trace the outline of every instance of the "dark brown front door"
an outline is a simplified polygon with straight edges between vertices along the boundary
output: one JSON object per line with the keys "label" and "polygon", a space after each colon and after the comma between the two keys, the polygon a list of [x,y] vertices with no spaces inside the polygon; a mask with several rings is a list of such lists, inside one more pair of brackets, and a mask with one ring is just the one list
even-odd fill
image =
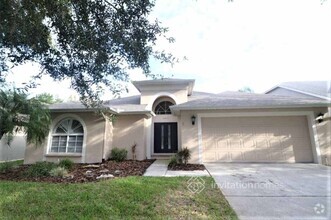
{"label": "dark brown front door", "polygon": [[177,127],[177,123],[154,123],[154,153],[173,153],[177,152],[178,148],[178,142]]}

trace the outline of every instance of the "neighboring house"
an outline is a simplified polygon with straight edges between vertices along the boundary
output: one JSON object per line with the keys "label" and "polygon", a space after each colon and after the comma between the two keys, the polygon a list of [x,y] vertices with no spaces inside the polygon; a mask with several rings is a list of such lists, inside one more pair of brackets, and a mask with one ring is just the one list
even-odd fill
{"label": "neighboring house", "polygon": [[23,159],[25,154],[26,142],[26,138],[24,134],[25,133],[19,133],[15,135],[11,141],[10,140],[8,145],[8,140],[6,136],[3,136],[1,140],[0,141],[0,162],[6,161],[17,160]]}
{"label": "neighboring house", "polygon": [[[327,81],[305,81],[285,82],[266,91],[265,94],[279,95],[286,96],[304,98],[313,98],[317,100],[325,100],[331,103],[331,80]],[[320,147],[322,152],[322,162],[325,164],[331,164],[331,107],[329,107],[328,113],[323,115],[323,122],[319,123],[317,127],[318,138]]]}
{"label": "neighboring house", "polygon": [[300,97],[307,98],[313,98],[331,101],[331,80],[329,81],[303,81],[285,82],[278,85],[266,91],[265,94],[281,95],[286,96]]}
{"label": "neighboring house", "polygon": [[191,163],[219,162],[252,162],[321,163],[325,152],[320,150],[320,141],[317,137],[317,129],[319,125],[316,120],[319,114],[328,112],[329,101],[305,97],[295,98],[284,96],[264,94],[251,94],[236,92],[227,92],[219,94],[213,94],[193,91],[195,81],[188,79],[164,79],[158,80],[134,81],[133,85],[138,89],[140,95],[111,100],[104,103],[116,116],[113,121],[109,121],[94,113],[92,109],[87,109],[79,103],[61,103],[50,106],[53,121],[49,135],[43,146],[37,147],[28,144],[25,156],[25,163],[33,163],[37,161],[57,161],[62,158],[68,158],[80,163],[96,163],[108,158],[111,150],[115,147],[128,149],[128,159],[132,159],[131,145],[136,144],[136,158],[140,160],[172,155],[183,147],[189,148],[192,154]]}

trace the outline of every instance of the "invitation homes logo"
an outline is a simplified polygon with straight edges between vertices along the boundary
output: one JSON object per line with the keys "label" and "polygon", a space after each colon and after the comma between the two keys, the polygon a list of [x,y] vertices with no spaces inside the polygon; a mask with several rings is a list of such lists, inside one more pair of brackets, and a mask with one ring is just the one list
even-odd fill
{"label": "invitation homes logo", "polygon": [[314,207],[314,209],[315,213],[319,215],[324,213],[325,211],[325,206],[322,204],[321,203],[317,203]]}
{"label": "invitation homes logo", "polygon": [[187,187],[190,192],[194,193],[198,193],[202,192],[205,188],[205,182],[202,178],[198,177],[191,177],[187,182]]}

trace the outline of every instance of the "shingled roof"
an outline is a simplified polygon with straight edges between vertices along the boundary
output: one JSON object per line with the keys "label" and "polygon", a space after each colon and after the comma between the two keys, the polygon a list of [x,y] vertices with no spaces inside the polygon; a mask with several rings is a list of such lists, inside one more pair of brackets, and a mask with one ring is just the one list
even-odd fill
{"label": "shingled roof", "polygon": [[177,105],[171,107],[172,111],[185,110],[193,110],[216,109],[234,109],[257,108],[274,108],[297,107],[325,107],[330,105],[328,101],[314,99],[304,98],[296,98],[284,96],[265,94],[246,93],[238,92],[224,92],[214,96],[190,101]]}
{"label": "shingled roof", "polygon": [[[308,98],[296,98],[285,96],[266,94],[260,94],[236,92],[225,92],[218,94],[199,92],[193,92],[191,96],[188,96],[188,102],[172,106],[171,107],[172,111],[187,110],[223,109],[234,109],[257,108],[273,108],[296,107],[325,107],[330,106],[329,101],[320,99]],[[140,95],[135,96],[126,97],[110,100],[104,102],[104,107],[108,107],[112,111],[117,114],[153,114],[150,110],[146,109],[147,105],[140,105]],[[87,109],[85,106],[78,102],[67,102],[65,103],[61,103],[50,105],[50,111],[59,111],[63,112],[68,111],[93,111],[93,109]]]}

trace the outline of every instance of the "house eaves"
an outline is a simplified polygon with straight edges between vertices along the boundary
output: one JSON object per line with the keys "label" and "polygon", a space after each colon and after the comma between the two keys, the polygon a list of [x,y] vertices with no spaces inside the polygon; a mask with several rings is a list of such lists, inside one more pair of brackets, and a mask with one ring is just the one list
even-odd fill
{"label": "house eaves", "polygon": [[155,116],[155,113],[153,111],[149,111],[147,110],[145,111],[119,111],[115,114],[118,115],[145,115],[149,117],[154,116]]}
{"label": "house eaves", "polygon": [[194,79],[174,79],[167,78],[163,79],[152,80],[136,81],[132,81],[132,84],[136,87],[139,92],[142,92],[145,88],[146,90],[146,86],[163,86],[168,85],[172,86],[176,85],[187,86],[188,95],[190,96],[192,94],[195,81]]}

